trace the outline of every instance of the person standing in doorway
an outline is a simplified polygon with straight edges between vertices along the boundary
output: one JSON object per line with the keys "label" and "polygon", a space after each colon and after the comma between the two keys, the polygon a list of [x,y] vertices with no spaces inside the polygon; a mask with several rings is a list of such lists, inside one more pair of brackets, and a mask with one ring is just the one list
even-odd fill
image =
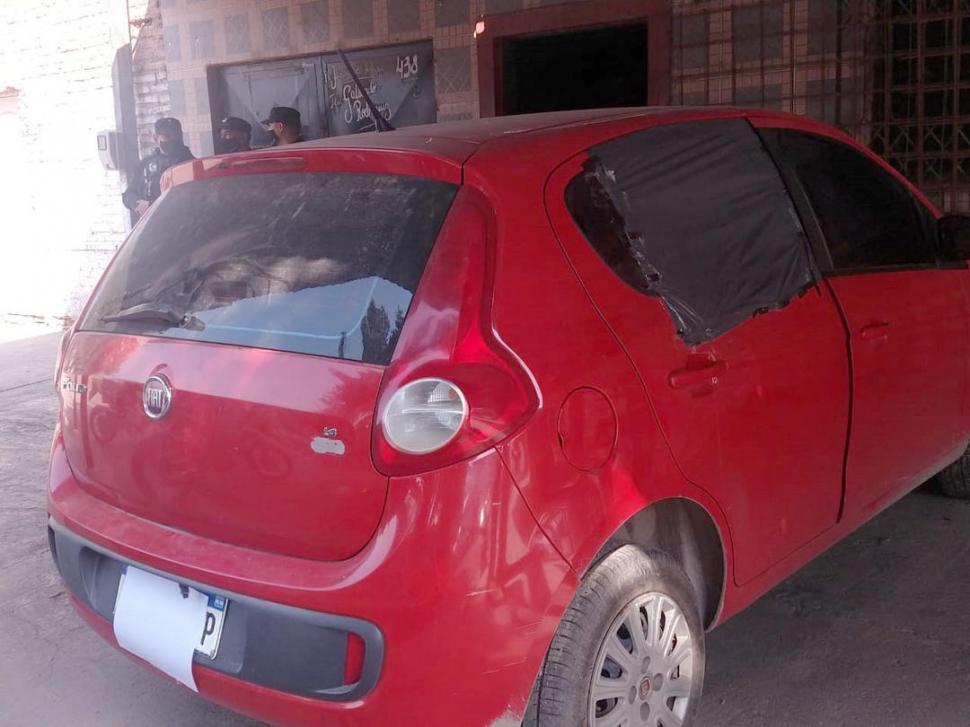
{"label": "person standing in doorway", "polygon": [[217,153],[224,154],[251,150],[251,136],[252,128],[250,124],[243,119],[238,117],[229,116],[221,119],[219,133],[219,147]]}
{"label": "person standing in doorway", "polygon": [[305,141],[302,135],[302,125],[300,112],[296,108],[278,106],[271,109],[269,117],[262,122],[274,138],[273,146],[278,146]]}
{"label": "person standing in doorway", "polygon": [[161,194],[160,182],[162,174],[171,166],[195,158],[184,143],[181,124],[176,118],[166,117],[156,120],[154,127],[154,136],[157,146],[148,156],[141,161],[138,171],[133,177],[123,195],[123,204],[140,218],[149,207]]}

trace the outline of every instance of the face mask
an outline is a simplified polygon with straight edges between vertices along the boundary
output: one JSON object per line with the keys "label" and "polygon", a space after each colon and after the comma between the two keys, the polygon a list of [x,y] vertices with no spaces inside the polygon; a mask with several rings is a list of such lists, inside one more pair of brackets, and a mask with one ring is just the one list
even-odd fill
{"label": "face mask", "polygon": [[181,146],[179,142],[172,140],[168,140],[166,141],[159,141],[159,147],[163,154],[170,156],[174,154]]}
{"label": "face mask", "polygon": [[242,142],[237,139],[228,138],[220,139],[219,149],[219,153],[231,153],[241,151],[244,149]]}

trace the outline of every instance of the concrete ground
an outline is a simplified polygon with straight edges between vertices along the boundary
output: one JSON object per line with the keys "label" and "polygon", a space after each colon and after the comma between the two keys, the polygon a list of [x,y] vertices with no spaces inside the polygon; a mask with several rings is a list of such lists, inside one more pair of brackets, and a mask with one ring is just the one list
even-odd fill
{"label": "concrete ground", "polygon": [[62,327],[52,324],[47,324],[42,322],[30,321],[11,322],[4,317],[0,315],[0,343],[5,343],[23,339],[39,337],[62,330]]}
{"label": "concrete ground", "polygon": [[[707,685],[699,727],[737,727],[833,725],[951,727],[970,725],[970,504],[951,501],[920,491],[899,503],[709,636]],[[7,727],[65,725],[76,727],[127,725],[190,727],[257,724],[212,705],[155,674],[142,669],[95,637],[72,611],[47,554],[44,496],[48,447],[57,408],[51,382],[58,334],[0,343],[0,722]]]}

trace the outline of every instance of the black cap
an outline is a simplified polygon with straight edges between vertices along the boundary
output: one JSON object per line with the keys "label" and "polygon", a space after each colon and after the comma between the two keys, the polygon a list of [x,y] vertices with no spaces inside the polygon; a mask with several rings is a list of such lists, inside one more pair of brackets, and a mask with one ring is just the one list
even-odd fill
{"label": "black cap", "polygon": [[156,134],[164,134],[182,136],[182,126],[178,119],[171,117],[164,117],[157,120],[154,126]]}
{"label": "black cap", "polygon": [[219,126],[220,130],[224,130],[241,132],[247,135],[251,134],[252,128],[250,124],[240,117],[229,116],[222,119]]}
{"label": "black cap", "polygon": [[268,117],[262,121],[263,124],[280,123],[291,127],[300,128],[302,124],[300,112],[296,108],[278,106],[272,108]]}

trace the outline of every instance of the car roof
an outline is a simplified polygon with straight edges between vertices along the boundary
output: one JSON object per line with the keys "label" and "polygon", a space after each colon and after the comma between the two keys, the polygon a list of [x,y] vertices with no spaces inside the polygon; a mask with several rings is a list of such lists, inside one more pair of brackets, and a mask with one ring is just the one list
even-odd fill
{"label": "car roof", "polygon": [[305,142],[300,145],[307,148],[340,146],[342,141],[348,140],[369,142],[388,141],[402,141],[409,138],[424,138],[458,140],[478,145],[495,138],[553,128],[573,126],[596,120],[626,116],[636,116],[674,110],[670,107],[645,107],[562,111],[460,120],[410,126],[387,132],[368,132],[349,136],[331,137]]}
{"label": "car roof", "polygon": [[[462,120],[407,127],[387,132],[368,132],[326,138],[215,157],[208,157],[174,166],[165,174],[163,188],[197,179],[242,171],[244,166],[249,173],[263,170],[268,157],[317,156],[315,152],[336,152],[355,166],[366,157],[356,152],[379,151],[386,172],[413,173],[415,157],[425,160],[418,173],[458,183],[463,179],[463,171],[472,156],[500,158],[543,149],[546,163],[555,163],[584,148],[655,123],[663,124],[722,118],[753,118],[770,124],[840,135],[837,129],[805,117],[774,111],[728,107],[651,106],[562,111]],[[386,166],[392,158],[398,162]]]}
{"label": "car roof", "polygon": [[[581,127],[639,118],[674,116],[714,118],[739,115],[740,109],[729,107],[650,106],[642,107],[563,111],[472,119],[407,127],[389,132],[371,132],[319,139],[292,145],[289,149],[380,149],[423,152],[461,164],[477,151],[491,142],[516,138],[527,141],[529,136],[541,132],[544,137],[560,132],[574,131]],[[760,108],[749,113],[765,114]]]}

